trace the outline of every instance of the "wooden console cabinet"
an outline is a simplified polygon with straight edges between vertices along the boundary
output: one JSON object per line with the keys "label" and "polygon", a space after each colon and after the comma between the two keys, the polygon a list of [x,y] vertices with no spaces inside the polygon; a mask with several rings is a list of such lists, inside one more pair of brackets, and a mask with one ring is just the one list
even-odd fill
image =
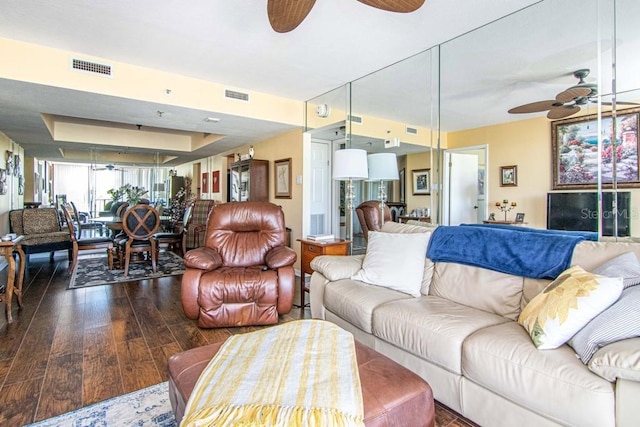
{"label": "wooden console cabinet", "polygon": [[269,188],[269,160],[248,159],[232,163],[230,167],[230,182],[229,201],[251,201],[268,202],[269,198],[268,194]]}

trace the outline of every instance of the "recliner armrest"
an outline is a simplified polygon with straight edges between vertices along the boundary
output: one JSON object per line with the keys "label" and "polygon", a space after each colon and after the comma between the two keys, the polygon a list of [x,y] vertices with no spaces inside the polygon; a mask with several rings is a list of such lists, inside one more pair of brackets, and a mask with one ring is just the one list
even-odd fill
{"label": "recliner armrest", "polygon": [[275,269],[287,266],[293,265],[297,259],[297,255],[294,250],[286,246],[281,246],[271,249],[265,256],[265,262],[267,266],[271,269]]}
{"label": "recliner armrest", "polygon": [[193,268],[207,271],[211,271],[221,266],[223,262],[220,254],[216,250],[206,247],[200,247],[189,251],[185,254],[184,263],[186,268]]}

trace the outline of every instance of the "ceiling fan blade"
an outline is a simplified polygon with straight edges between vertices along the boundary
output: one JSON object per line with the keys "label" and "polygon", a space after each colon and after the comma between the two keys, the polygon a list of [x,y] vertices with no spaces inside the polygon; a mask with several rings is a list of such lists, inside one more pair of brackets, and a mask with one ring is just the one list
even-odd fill
{"label": "ceiling fan blade", "polygon": [[571,105],[567,106],[561,105],[563,106],[553,107],[547,115],[547,118],[552,119],[559,119],[567,117],[572,115],[580,111],[580,107],[576,105]]}
{"label": "ceiling fan blade", "polygon": [[273,29],[279,33],[285,33],[293,30],[304,20],[314,6],[316,0],[268,0],[267,7],[268,18]]}
{"label": "ceiling fan blade", "polygon": [[539,112],[549,110],[554,107],[558,103],[554,100],[546,100],[544,101],[540,101],[522,105],[517,107],[511,108],[507,113],[516,114],[528,113]]}
{"label": "ceiling fan blade", "polygon": [[591,94],[591,89],[587,87],[572,87],[556,95],[556,101],[563,103],[571,102],[575,99],[587,96]]}
{"label": "ceiling fan blade", "polygon": [[393,12],[403,13],[407,13],[412,12],[418,9],[423,5],[425,0],[357,0],[360,2],[369,6],[383,10]]}

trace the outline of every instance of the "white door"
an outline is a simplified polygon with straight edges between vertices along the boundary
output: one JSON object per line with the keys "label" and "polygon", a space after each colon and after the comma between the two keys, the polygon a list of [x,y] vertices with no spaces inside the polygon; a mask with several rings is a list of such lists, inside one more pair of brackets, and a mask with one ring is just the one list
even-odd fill
{"label": "white door", "polygon": [[311,195],[310,200],[310,234],[327,234],[331,233],[330,227],[331,221],[331,216],[330,185],[332,182],[330,175],[330,142],[318,140],[311,140],[311,177],[309,186]]}
{"label": "white door", "polygon": [[451,152],[445,152],[445,181],[443,223],[446,225],[458,225],[464,223],[478,223],[478,156],[475,154],[466,154]]}

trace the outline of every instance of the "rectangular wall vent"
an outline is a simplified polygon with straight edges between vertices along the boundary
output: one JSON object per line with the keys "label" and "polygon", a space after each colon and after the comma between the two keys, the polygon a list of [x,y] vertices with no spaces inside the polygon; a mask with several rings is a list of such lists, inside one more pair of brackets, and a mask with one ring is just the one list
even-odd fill
{"label": "rectangular wall vent", "polygon": [[364,123],[363,122],[363,118],[359,116],[352,115],[348,115],[348,120],[353,123],[360,124]]}
{"label": "rectangular wall vent", "polygon": [[107,76],[112,76],[112,68],[110,65],[93,62],[75,58],[72,58],[72,69]]}
{"label": "rectangular wall vent", "polygon": [[239,100],[248,102],[249,100],[249,94],[231,90],[227,89],[225,89],[225,97],[231,99]]}
{"label": "rectangular wall vent", "polygon": [[406,126],[406,133],[412,135],[416,135],[418,134],[418,130],[417,128],[413,128],[408,126]]}

